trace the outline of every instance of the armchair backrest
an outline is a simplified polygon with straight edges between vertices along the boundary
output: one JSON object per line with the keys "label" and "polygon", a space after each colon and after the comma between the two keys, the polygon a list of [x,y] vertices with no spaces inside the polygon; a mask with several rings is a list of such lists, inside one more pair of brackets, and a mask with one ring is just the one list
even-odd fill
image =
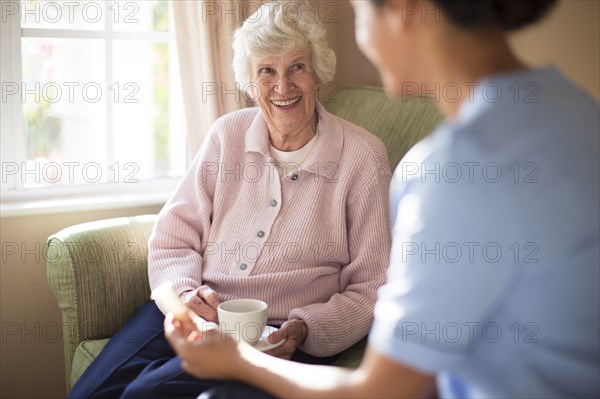
{"label": "armchair backrest", "polygon": [[393,171],[400,160],[413,145],[429,133],[438,125],[442,118],[432,101],[424,97],[410,97],[400,100],[391,99],[381,88],[362,86],[341,88],[322,103],[328,111],[366,129],[381,138],[387,148],[390,162],[390,166]]}

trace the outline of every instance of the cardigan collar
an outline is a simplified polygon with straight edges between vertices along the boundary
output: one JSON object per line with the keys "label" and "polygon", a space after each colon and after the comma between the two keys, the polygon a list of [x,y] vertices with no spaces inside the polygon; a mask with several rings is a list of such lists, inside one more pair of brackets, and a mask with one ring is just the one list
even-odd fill
{"label": "cardigan collar", "polygon": [[[316,109],[320,118],[319,127],[320,135],[313,153],[307,161],[302,165],[301,169],[324,175],[332,173],[325,165],[338,164],[341,158],[343,143],[343,127],[337,117],[327,112],[320,102],[316,102]],[[256,152],[261,154],[267,158],[270,162],[273,162],[269,149],[270,144],[267,123],[263,116],[259,109],[247,131],[245,138],[245,152]]]}

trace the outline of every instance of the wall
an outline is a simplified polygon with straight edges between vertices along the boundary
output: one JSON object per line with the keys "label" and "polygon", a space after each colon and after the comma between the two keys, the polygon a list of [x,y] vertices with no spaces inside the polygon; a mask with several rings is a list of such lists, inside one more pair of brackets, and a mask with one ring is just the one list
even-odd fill
{"label": "wall", "polygon": [[[56,339],[54,326],[60,323],[60,315],[56,302],[47,284],[45,264],[41,251],[48,236],[67,226],[93,220],[158,212],[160,206],[142,208],[0,219],[0,236],[3,243],[18,243],[26,249],[35,249],[32,253],[4,256],[0,268],[0,324],[2,328],[0,371],[0,398],[58,398],[64,396],[64,364],[61,339]],[[600,2],[593,0],[566,0],[561,2],[548,19],[537,26],[514,35],[511,40],[519,54],[530,63],[537,65],[553,62],[569,76],[600,100],[600,42],[599,22]],[[338,2],[331,22],[327,24],[330,42],[336,51],[338,58],[337,82],[340,86],[355,84],[381,85],[376,71],[359,51],[354,41],[353,16],[346,0]],[[19,329],[18,334],[4,334],[14,327]],[[333,9],[324,9],[328,16]]]}
{"label": "wall", "polygon": [[595,97],[600,102],[600,2],[596,0],[563,0],[558,3],[556,7],[548,17],[540,23],[516,33],[510,38],[516,52],[526,61],[533,65],[554,64],[575,82]]}

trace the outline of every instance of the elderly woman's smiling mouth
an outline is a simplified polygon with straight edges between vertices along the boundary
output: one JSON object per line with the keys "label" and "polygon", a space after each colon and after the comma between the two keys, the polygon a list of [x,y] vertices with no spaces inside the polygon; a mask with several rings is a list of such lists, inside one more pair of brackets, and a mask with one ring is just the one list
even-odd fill
{"label": "elderly woman's smiling mouth", "polygon": [[298,97],[287,99],[277,100],[273,99],[269,101],[279,108],[285,109],[289,109],[293,107],[302,97],[300,96],[296,96]]}

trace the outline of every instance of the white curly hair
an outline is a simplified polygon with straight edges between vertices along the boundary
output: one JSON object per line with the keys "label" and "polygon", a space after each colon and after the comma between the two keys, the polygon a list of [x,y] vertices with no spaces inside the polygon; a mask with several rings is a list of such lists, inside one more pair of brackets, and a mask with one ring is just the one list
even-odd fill
{"label": "white curly hair", "polygon": [[326,39],[326,29],[318,19],[318,12],[305,0],[292,0],[266,3],[259,7],[256,12],[247,18],[243,25],[234,32],[233,43],[234,56],[233,61],[233,67],[237,83],[246,91],[254,81],[251,66],[251,58],[259,59],[282,54],[295,50],[310,49],[312,56],[312,65],[318,83],[324,84],[332,81],[335,74],[336,62],[336,57],[334,52],[329,46]]}

